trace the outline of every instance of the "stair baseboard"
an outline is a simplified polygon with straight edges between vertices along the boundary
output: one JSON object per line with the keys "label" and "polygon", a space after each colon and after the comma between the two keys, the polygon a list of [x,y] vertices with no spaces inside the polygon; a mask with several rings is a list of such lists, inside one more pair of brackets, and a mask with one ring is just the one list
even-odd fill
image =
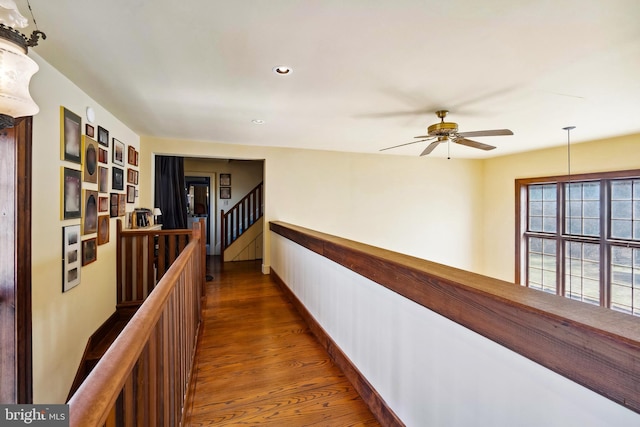
{"label": "stair baseboard", "polygon": [[82,357],[68,396],[67,401],[71,398],[116,338],[136,312],[141,303],[130,303],[117,306],[114,312],[89,338]]}

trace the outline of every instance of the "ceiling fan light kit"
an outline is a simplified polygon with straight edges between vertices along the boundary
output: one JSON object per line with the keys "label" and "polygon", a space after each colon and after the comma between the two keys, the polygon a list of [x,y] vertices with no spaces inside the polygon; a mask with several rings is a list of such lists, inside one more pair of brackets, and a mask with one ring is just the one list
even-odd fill
{"label": "ceiling fan light kit", "polygon": [[505,135],[513,135],[512,131],[508,129],[487,130],[466,132],[458,132],[458,123],[446,122],[444,120],[448,113],[448,110],[439,110],[435,113],[441,121],[432,125],[427,128],[427,135],[413,137],[420,140],[381,149],[380,151],[384,151],[412,144],[426,141],[434,139],[419,156],[423,156],[430,153],[441,143],[447,141],[487,151],[497,147],[471,140],[466,137],[500,136]]}

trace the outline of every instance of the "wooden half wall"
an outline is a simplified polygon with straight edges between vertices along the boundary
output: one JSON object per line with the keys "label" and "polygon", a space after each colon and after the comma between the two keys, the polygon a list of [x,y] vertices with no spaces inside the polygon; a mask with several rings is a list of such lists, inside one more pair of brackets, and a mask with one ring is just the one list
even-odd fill
{"label": "wooden half wall", "polygon": [[[458,324],[599,394],[636,413],[640,413],[640,318],[533,290],[514,284],[300,227],[282,222],[270,222],[270,231],[331,261]],[[293,260],[279,253],[277,239],[272,239],[272,268],[302,300],[312,301],[323,293],[333,293],[329,299],[330,303],[315,310],[319,313],[332,310],[330,304],[343,304],[336,290],[342,286],[329,270],[333,268],[317,269],[312,273],[299,269],[300,259]],[[310,279],[319,286],[312,288],[299,288],[297,283]],[[353,327],[360,319],[348,318],[352,325],[341,323],[338,329]],[[300,255],[303,262],[309,255]],[[395,351],[384,346],[383,351]],[[640,423],[640,417],[631,416]]]}

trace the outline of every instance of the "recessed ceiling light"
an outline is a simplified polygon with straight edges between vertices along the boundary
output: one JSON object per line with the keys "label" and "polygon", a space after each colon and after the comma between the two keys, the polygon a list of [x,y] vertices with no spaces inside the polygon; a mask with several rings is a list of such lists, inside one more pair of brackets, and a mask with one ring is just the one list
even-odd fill
{"label": "recessed ceiling light", "polygon": [[282,66],[277,66],[273,68],[273,70],[276,74],[283,75],[291,74],[293,70],[290,67],[281,65]]}
{"label": "recessed ceiling light", "polygon": [[265,120],[259,119],[253,119],[252,122],[253,124],[260,125],[265,124]]}

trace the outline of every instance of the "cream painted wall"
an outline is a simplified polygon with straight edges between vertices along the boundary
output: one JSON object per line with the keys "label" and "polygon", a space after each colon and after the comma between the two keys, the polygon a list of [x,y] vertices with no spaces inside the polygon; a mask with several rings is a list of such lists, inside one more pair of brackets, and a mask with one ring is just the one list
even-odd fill
{"label": "cream painted wall", "polygon": [[[515,275],[515,179],[524,178],[562,175],[567,173],[567,147],[560,147],[485,160],[483,177],[485,206],[483,230],[484,234],[483,242],[484,264],[480,273],[508,281],[514,281]],[[640,169],[640,134],[636,134],[603,140],[599,140],[571,145],[571,173],[584,173],[636,169]]]}
{"label": "cream painted wall", "polygon": [[[76,164],[60,161],[60,105],[83,117],[82,128],[86,122],[85,107],[92,106],[96,113],[96,125],[100,125],[110,131],[110,137],[115,137],[126,144],[139,147],[139,137],[56,70],[35,54],[31,54],[41,68],[31,82],[31,92],[40,109],[33,122],[32,271],[32,290],[34,403],[61,403],[65,402],[89,336],[103,323],[114,310],[116,301],[115,272],[115,219],[110,220],[110,242],[97,248],[97,261],[81,268],[81,284],[62,294],[62,226],[79,224],[80,220],[60,221],[60,167],[80,168]],[[97,184],[83,184],[83,188],[97,190]]]}
{"label": "cream painted wall", "polygon": [[[265,229],[271,220],[280,220],[427,259],[474,271],[482,267],[476,254],[481,247],[482,206],[481,183],[482,164],[476,161],[405,157],[247,146],[142,137],[141,142],[141,205],[151,204],[153,171],[151,167],[154,153],[218,158],[265,159]],[[269,233],[265,231],[265,267],[270,266]]]}
{"label": "cream painted wall", "polygon": [[[263,180],[263,161],[231,161],[219,159],[203,158],[185,158],[184,167],[185,175],[198,176],[209,176],[211,180],[211,186],[210,209],[212,213],[210,220],[212,221],[211,240],[217,242],[214,252],[216,254],[220,254],[220,228],[219,224],[220,210],[228,211]],[[220,173],[227,173],[231,174],[231,199],[220,199],[218,178]]]}

